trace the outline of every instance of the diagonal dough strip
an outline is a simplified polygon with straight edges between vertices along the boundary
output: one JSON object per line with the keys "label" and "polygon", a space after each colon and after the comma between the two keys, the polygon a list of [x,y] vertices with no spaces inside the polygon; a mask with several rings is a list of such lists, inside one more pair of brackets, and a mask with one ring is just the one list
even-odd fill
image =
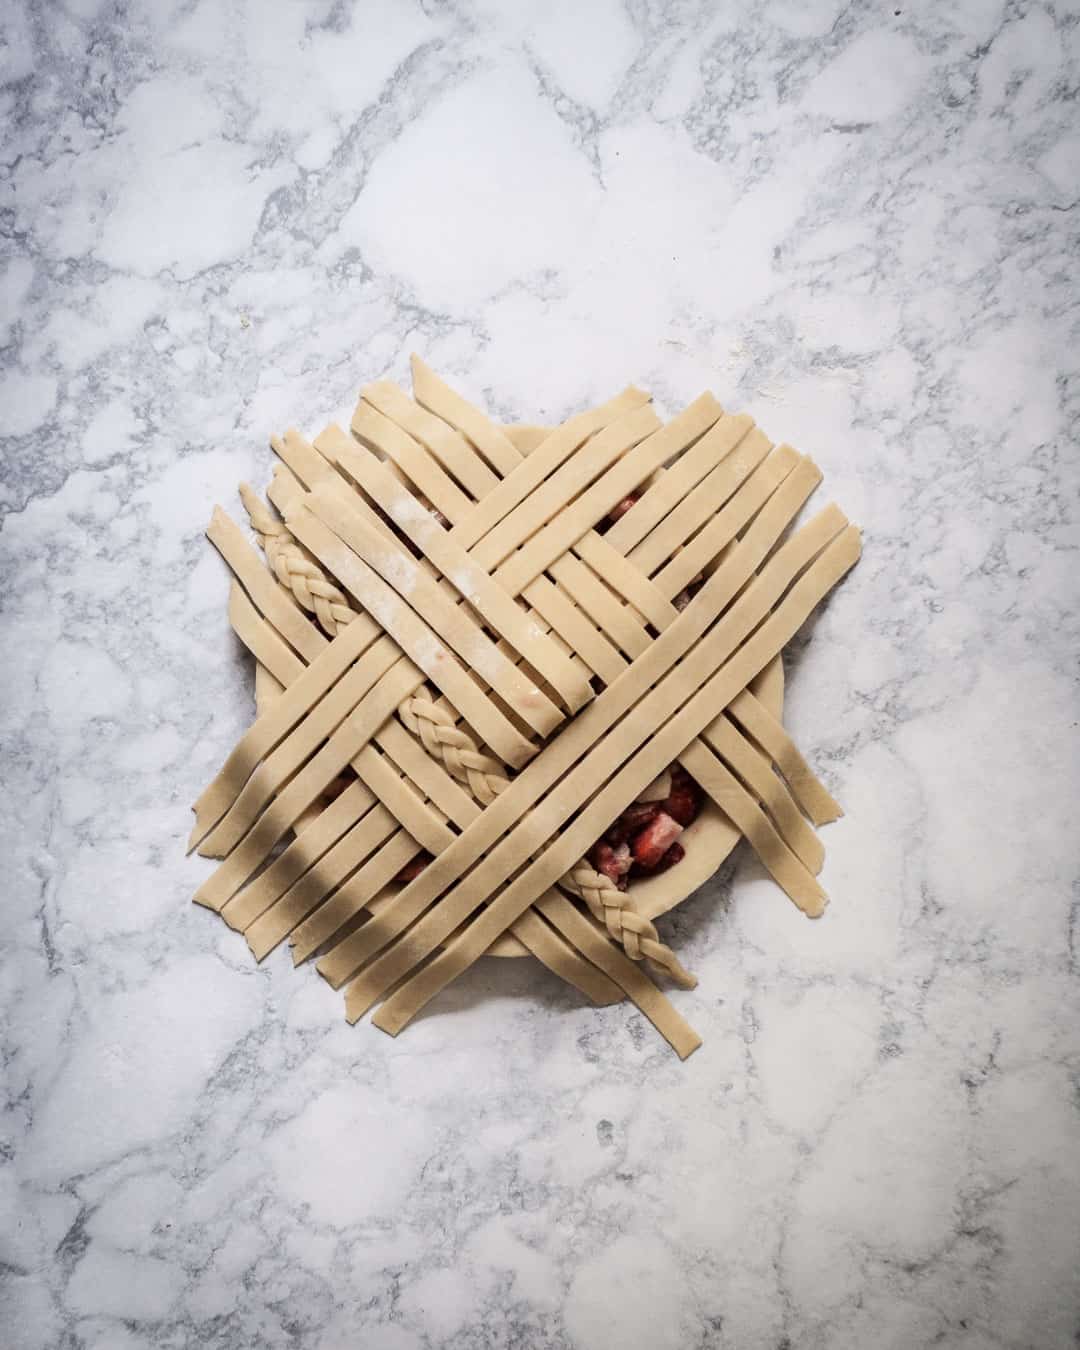
{"label": "diagonal dough strip", "polygon": [[630,386],[614,399],[603,405],[570,418],[543,438],[539,445],[491,492],[454,523],[451,536],[460,547],[470,549],[558,470],[565,460],[588,440],[612,424],[650,403],[650,396]]}
{"label": "diagonal dough strip", "polygon": [[[566,552],[621,500],[660,467],[684,450],[706,432],[721,415],[720,406],[710,394],[703,394],[676,416],[628,451],[589,487],[551,518],[514,553],[504,560],[493,575],[514,596],[524,590],[532,580]],[[588,464],[591,460],[598,437],[579,458]]]}

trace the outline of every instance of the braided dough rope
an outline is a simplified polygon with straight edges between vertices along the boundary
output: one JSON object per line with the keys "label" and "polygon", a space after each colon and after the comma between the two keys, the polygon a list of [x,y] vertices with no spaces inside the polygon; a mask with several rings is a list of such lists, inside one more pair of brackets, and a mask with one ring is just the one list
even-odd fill
{"label": "braided dough rope", "polygon": [[306,554],[287,527],[258,496],[248,484],[242,483],[239,488],[239,494],[269,564],[281,584],[292,594],[305,610],[314,615],[325,632],[332,638],[356,617],[356,612],[349,604],[347,597],[327,576],[320,566]]}
{"label": "braided dough rope", "polygon": [[506,787],[508,780],[502,775],[499,763],[478,750],[471,738],[457,725],[457,721],[449,711],[434,700],[422,689],[409,697],[398,707],[398,715],[411,733],[418,738],[431,756],[440,760],[455,779],[466,784],[476,799],[486,806]]}

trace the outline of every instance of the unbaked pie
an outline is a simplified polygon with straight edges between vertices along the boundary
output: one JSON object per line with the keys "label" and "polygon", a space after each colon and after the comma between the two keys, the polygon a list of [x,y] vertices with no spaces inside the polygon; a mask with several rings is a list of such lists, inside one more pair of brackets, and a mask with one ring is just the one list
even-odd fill
{"label": "unbaked pie", "polygon": [[233,571],[229,620],[255,659],[257,718],[196,804],[192,846],[222,860],[194,897],[244,934],[259,960],[284,940],[345,995],[350,1021],[379,1003],[374,1024],[393,1033],[480,955],[532,955],[599,1005],[629,996],[683,1057],[701,1042],[642,966],[688,988],[695,983],[652,923],[713,874],[741,835],[805,914],[822,913],[820,825],[840,812],[783,727],[781,648],[860,555],[859,532],[834,505],[789,531],[821,477],[813,462],[785,445],[774,447],[748,416],[727,414],[707,392],[665,424],[636,387],[553,428],[497,425],[413,357],[413,397],[384,380],[364,388],[349,431],[330,425],[310,443],[294,430],[271,442],[279,460],[266,502],[245,485],[240,491],[266,562],[226,513],[216,508],[208,534]]}

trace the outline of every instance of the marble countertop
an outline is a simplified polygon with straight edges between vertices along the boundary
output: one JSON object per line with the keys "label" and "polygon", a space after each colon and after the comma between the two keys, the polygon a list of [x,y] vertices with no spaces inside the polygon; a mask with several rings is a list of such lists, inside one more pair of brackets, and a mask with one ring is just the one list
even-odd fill
{"label": "marble countertop", "polygon": [[[20,1],[0,15],[3,125],[0,409],[5,903],[1,970],[0,1339],[7,1350],[125,1350],[129,1347],[607,1350],[1074,1347],[1080,1334],[1080,909],[1077,887],[1077,498],[1080,12],[1072,3],[596,2],[142,3]],[[701,984],[675,999],[705,1044],[683,1065],[627,1006],[596,1012],[532,962],[482,961],[397,1040],[343,1020],[340,996],[281,951],[256,968],[241,938],[188,901],[208,865],[183,854],[191,801],[252,714],[250,667],[226,626],[226,573],[202,535],[215,500],[238,514],[237,481],[269,477],[268,435],[292,423],[312,434],[373,376],[404,377],[412,349],[503,419],[556,419],[635,380],[670,412],[705,388],[817,459],[831,497],[865,527],[864,560],[788,652],[788,725],[848,812],[825,832],[827,917],[806,922],[743,850],[662,929]]]}

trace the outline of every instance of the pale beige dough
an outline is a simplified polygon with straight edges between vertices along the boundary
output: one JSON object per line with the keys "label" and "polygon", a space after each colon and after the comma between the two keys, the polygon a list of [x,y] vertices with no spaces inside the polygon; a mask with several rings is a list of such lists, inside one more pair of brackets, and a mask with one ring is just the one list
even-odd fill
{"label": "pale beige dough", "polygon": [[[633,389],[557,428],[499,428],[414,358],[414,400],[383,381],[365,388],[351,423],[359,446],[333,427],[310,444],[293,431],[273,445],[285,463],[269,494],[300,543],[298,566],[315,558],[364,611],[352,620],[342,600],[339,632],[330,644],[257,562],[225,517],[215,518],[212,537],[240,579],[229,603],[234,627],[258,658],[259,717],[197,805],[193,844],[226,858],[195,897],[241,928],[259,958],[289,936],[299,961],[330,944],[317,967],[335,986],[347,982],[347,1013],[352,1020],[389,993],[375,1023],[395,1033],[441,987],[492,945],[520,942],[598,1003],[629,994],[682,1055],[699,1042],[661,992],[558,887],[578,893],[569,870],[613,819],[679,757],[711,799],[686,838],[701,855],[616,901],[646,916],[661,912],[744,833],[794,901],[810,915],[822,912],[821,846],[799,807],[816,823],[840,811],[779,724],[782,644],[858,555],[858,534],[830,507],[781,545],[780,537],[821,477],[815,466],[704,395],[662,427],[642,393]],[[483,809],[393,714],[428,679],[452,718],[517,772]],[[389,882],[422,846],[435,856],[415,881],[396,891]],[[645,487],[642,498],[602,535],[595,528],[624,497]],[[319,799],[348,764],[358,778],[329,806]],[[705,582],[682,614],[672,602],[699,577]],[[259,872],[288,830],[303,828],[298,838]],[[401,544],[388,519],[421,551],[421,559]],[[608,686],[595,695],[593,672]]]}

